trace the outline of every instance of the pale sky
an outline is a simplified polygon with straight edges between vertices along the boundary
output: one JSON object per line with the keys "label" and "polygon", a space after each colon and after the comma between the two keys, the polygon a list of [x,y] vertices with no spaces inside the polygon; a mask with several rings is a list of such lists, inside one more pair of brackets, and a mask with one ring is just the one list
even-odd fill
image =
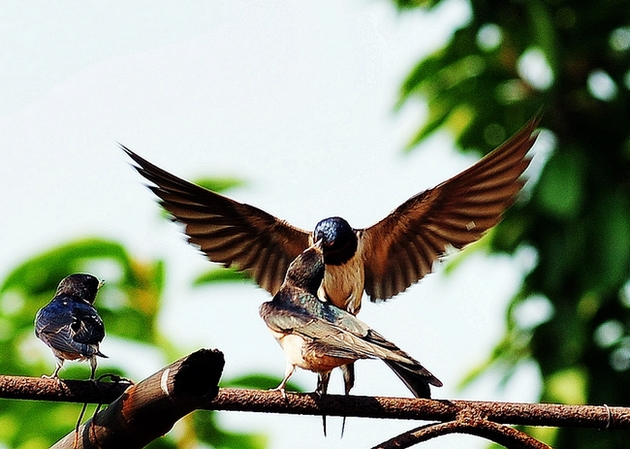
{"label": "pale sky", "polygon": [[[341,215],[357,228],[376,222],[409,197],[444,180],[475,162],[473,156],[459,156],[446,132],[439,134],[408,156],[401,150],[426,113],[422,104],[409,105],[396,114],[393,110],[400,84],[415,62],[444,43],[452,29],[469,17],[463,0],[448,0],[431,16],[420,12],[398,14],[388,1],[343,1],[254,3],[240,1],[184,2],[33,1],[0,3],[0,75],[0,128],[3,162],[0,166],[0,209],[4,212],[0,265],[1,276],[26,258],[52,246],[90,234],[123,241],[139,258],[165,257],[169,267],[165,309],[161,321],[164,331],[189,352],[201,347],[220,348],[226,355],[225,379],[254,371],[283,376],[285,357],[257,314],[259,305],[270,298],[266,291],[247,285],[189,289],[189,281],[211,265],[185,241],[178,226],[161,219],[155,200],[116,143],[120,142],[168,171],[190,180],[203,175],[236,176],[247,181],[247,186],[228,193],[234,199],[252,204],[309,231],[324,217]],[[459,392],[457,382],[485,358],[502,333],[506,301],[516,290],[529,258],[486,257],[475,253],[448,277],[440,269],[388,303],[365,304],[359,317],[423,363],[446,385],[433,391],[436,398],[523,401],[536,399],[537,378],[534,368],[524,368],[502,393],[489,381]],[[349,418],[343,440],[339,439],[341,419],[329,418],[329,438],[322,436],[320,418],[220,412],[221,423],[232,429],[264,431],[270,435],[270,448],[336,448],[371,447],[421,423]],[[360,361],[354,394],[410,396],[406,388],[380,361]],[[131,351],[107,336],[101,348],[111,358],[102,362],[127,366]],[[471,437],[449,437],[422,444],[423,448],[449,448],[461,441],[468,447],[485,447],[485,441]],[[145,364],[128,366],[137,381],[170,362],[141,356]],[[298,371],[293,379],[309,391],[315,388],[316,374]],[[334,375],[331,392],[342,392],[339,374]],[[107,279],[106,271],[95,275]]]}

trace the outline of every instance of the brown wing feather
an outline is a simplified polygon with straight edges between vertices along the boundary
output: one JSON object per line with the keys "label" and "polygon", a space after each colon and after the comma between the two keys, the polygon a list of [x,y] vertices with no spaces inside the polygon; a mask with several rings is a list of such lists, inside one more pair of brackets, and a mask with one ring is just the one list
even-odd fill
{"label": "brown wing feather", "polygon": [[375,225],[359,231],[365,268],[365,290],[372,300],[387,299],[403,291],[432,270],[433,263],[441,256],[449,246],[460,248],[480,238],[484,232],[498,223],[504,210],[511,205],[524,183],[520,178],[530,161],[526,156],[537,138],[533,133],[539,121],[539,117],[535,117],[509,140],[468,169],[435,187],[412,197]]}
{"label": "brown wing feather", "polygon": [[133,160],[138,165],[133,167],[144,177],[153,184],[150,188],[160,199],[161,205],[178,221],[184,224],[188,240],[199,247],[211,261],[221,263],[227,267],[234,265],[238,269],[249,273],[261,287],[273,294],[277,292],[281,285],[290,262],[309,246],[309,233],[293,226],[253,206],[237,202],[219,194],[181,179],[157,167],[121,145],[122,148]]}

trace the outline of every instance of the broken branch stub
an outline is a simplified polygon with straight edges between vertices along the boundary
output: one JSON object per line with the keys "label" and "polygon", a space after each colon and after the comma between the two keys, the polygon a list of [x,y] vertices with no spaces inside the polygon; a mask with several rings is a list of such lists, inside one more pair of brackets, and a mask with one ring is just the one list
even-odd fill
{"label": "broken branch stub", "polygon": [[140,448],[169,431],[177,420],[214,398],[218,392],[218,383],[225,363],[223,354],[217,350],[201,349],[160,370],[138,384],[130,386],[123,394],[106,409],[101,411],[79,428],[78,432],[71,432],[53,446],[54,449],[69,449],[114,448],[125,449]]}

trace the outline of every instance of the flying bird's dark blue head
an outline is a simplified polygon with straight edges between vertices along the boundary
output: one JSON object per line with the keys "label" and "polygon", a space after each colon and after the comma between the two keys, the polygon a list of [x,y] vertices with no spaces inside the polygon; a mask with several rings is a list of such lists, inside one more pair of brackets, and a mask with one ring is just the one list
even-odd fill
{"label": "flying bird's dark blue head", "polygon": [[331,217],[320,221],[316,226],[313,233],[313,241],[321,240],[325,263],[331,265],[340,265],[346,262],[355,255],[358,244],[358,239],[356,234],[347,221],[339,217]]}
{"label": "flying bird's dark blue head", "polygon": [[67,296],[75,299],[84,301],[90,304],[94,303],[97,293],[101,283],[96,277],[88,274],[72,274],[63,279],[58,286],[55,296]]}

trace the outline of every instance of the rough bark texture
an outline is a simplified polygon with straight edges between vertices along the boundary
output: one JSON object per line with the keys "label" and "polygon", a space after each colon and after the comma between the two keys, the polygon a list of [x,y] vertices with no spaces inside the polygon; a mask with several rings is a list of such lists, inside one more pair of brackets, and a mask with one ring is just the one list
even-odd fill
{"label": "rough bark texture", "polygon": [[21,399],[50,401],[110,403],[120,396],[131,384],[125,380],[118,382],[96,382],[80,380],[66,380],[17,376],[8,376],[0,375],[0,398],[11,399]]}
{"label": "rough bark texture", "polygon": [[79,428],[78,432],[72,432],[54,445],[53,449],[113,448],[126,449],[141,448],[169,431],[177,420],[211,400],[218,393],[218,384],[224,365],[224,358],[222,352],[202,349],[169,365],[138,384],[129,386],[124,393],[109,406]]}
{"label": "rough bark texture", "polygon": [[287,393],[286,401],[279,392],[231,389],[221,389],[215,399],[203,407],[209,409],[318,415],[339,416],[437,421],[454,421],[462,410],[473,409],[489,421],[504,424],[542,426],[585,427],[605,429],[630,429],[630,407],[588,406],[576,406],[570,405],[448,400],[430,400],[426,399],[329,395],[320,399],[314,394],[303,394]]}
{"label": "rough bark texture", "polygon": [[544,449],[548,446],[507,425],[519,425],[592,428],[613,430],[630,429],[630,408],[604,405],[584,406],[496,402],[329,395],[320,398],[314,394],[288,393],[285,399],[280,392],[238,389],[219,389],[217,385],[224,365],[223,354],[216,350],[202,349],[162,369],[137,385],[121,380],[113,382],[62,380],[13,376],[0,376],[0,398],[19,400],[40,400],[112,404],[74,432],[69,434],[52,447],[56,449],[75,448],[140,448],[169,431],[177,420],[196,409],[338,416],[432,421],[432,423],[416,428],[387,441],[376,447],[384,449],[408,447],[435,437],[451,433],[465,433],[489,439],[510,448]]}

